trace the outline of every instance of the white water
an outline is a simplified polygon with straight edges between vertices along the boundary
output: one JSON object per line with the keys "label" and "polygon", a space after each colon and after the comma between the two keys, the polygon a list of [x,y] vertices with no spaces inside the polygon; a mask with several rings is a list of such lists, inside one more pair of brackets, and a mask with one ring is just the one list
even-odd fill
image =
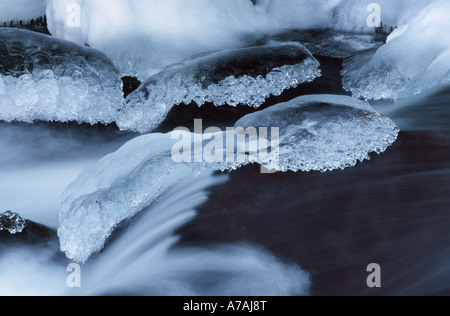
{"label": "white water", "polygon": [[125,135],[115,139],[92,128],[76,127],[52,126],[48,124],[12,124],[0,123],[0,212],[10,210],[18,213],[25,218],[35,221],[55,229],[59,226],[59,214],[61,203],[61,196],[65,188],[79,175],[82,170],[106,154],[120,147],[129,137]]}
{"label": "white water", "polygon": [[87,275],[82,293],[99,295],[116,293],[129,294],[169,295],[303,295],[308,293],[309,283],[308,275],[302,272],[297,266],[285,264],[264,251],[248,245],[211,245],[207,247],[195,247],[173,246],[179,241],[174,232],[196,216],[195,208],[208,199],[206,188],[225,182],[226,177],[209,174],[193,180],[187,180],[167,191],[158,201],[148,208],[107,247],[105,251],[86,264]]}

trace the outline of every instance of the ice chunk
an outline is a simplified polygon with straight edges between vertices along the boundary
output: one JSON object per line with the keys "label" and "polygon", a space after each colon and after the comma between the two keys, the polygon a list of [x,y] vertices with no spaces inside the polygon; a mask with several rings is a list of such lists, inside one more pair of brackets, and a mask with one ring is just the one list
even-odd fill
{"label": "ice chunk", "polygon": [[0,103],[2,107],[0,114],[0,120],[32,122],[36,120],[68,122],[73,121],[91,123],[110,123],[114,121],[119,107],[123,99],[121,91],[121,82],[119,74],[109,59],[101,53],[92,49],[80,47],[72,43],[29,31],[12,29],[0,29]]}
{"label": "ice chunk", "polygon": [[22,218],[21,218],[19,214],[11,212],[12,211],[8,211],[0,215],[0,231],[7,230],[10,234],[15,235],[13,234],[21,233],[25,227],[26,223],[26,221]]}
{"label": "ice chunk", "polygon": [[269,170],[274,168],[280,171],[310,171],[314,170],[327,171],[355,166],[358,162],[369,158],[369,153],[375,152],[379,154],[385,151],[397,138],[399,129],[390,119],[375,112],[369,104],[346,96],[328,95],[313,95],[300,97],[286,103],[282,103],[262,111],[247,115],[236,123],[236,127],[280,127],[279,152],[279,168],[271,162],[266,166]]}
{"label": "ice chunk", "polygon": [[344,88],[352,92],[354,96],[367,99],[398,99],[418,94],[432,87],[450,82],[450,37],[446,35],[444,30],[450,29],[450,21],[448,17],[450,13],[450,2],[443,0],[436,0],[427,6],[409,22],[393,32],[388,39],[388,43],[380,48],[367,63],[356,62],[357,56],[344,64],[343,79]]}
{"label": "ice chunk", "polygon": [[[116,226],[126,219],[132,217],[156,200],[163,192],[189,175],[192,175],[190,168],[184,164],[176,164],[171,158],[171,150],[176,141],[171,139],[170,135],[150,134],[135,139],[129,142],[116,152],[103,158],[95,165],[82,172],[78,179],[63,193],[63,202],[60,214],[60,227],[58,231],[62,249],[70,259],[80,262],[86,261],[90,255],[102,249],[104,244]],[[79,233],[82,226],[83,232]]]}
{"label": "ice chunk", "polygon": [[0,22],[2,26],[6,22],[8,26],[11,21],[17,22],[22,20],[24,23],[28,23],[31,19],[35,19],[44,16],[46,8],[47,2],[46,0],[0,0]]}
{"label": "ice chunk", "polygon": [[129,96],[120,112],[117,123],[121,129],[143,132],[151,131],[159,125],[167,115],[172,107],[181,103],[189,104],[193,101],[200,106],[207,102],[211,102],[218,106],[226,104],[233,106],[242,104],[258,108],[271,95],[279,95],[285,90],[305,82],[309,82],[320,76],[319,63],[302,44],[288,43],[286,44],[277,44],[220,52],[190,61],[180,66],[166,70],[150,78],[136,91]]}

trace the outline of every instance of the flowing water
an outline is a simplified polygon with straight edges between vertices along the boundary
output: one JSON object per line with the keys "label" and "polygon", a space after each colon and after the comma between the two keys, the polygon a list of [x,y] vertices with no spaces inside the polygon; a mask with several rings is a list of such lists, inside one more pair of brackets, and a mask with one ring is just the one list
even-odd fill
{"label": "flowing water", "polygon": [[[249,166],[230,173],[205,174],[199,180],[181,183],[167,192],[155,203],[120,228],[109,241],[104,251],[96,255],[83,267],[83,286],[78,291],[66,288],[66,268],[69,263],[59,252],[56,232],[61,193],[85,167],[118,148],[136,135],[118,132],[115,127],[39,123],[31,124],[0,124],[0,211],[12,210],[49,228],[51,237],[42,242],[38,237],[32,242],[18,242],[12,247],[0,247],[0,294],[86,294],[109,295],[114,294],[273,295],[367,295],[450,294],[450,207],[450,164],[449,89],[442,89],[396,104],[374,104],[378,110],[389,115],[402,129],[399,139],[386,153],[346,170],[330,172],[260,174],[257,166]],[[174,109],[158,131],[168,131],[180,125],[189,127],[195,118],[205,118],[204,125],[233,126],[235,121],[251,110],[244,108],[218,108],[207,105],[202,108],[181,105]],[[307,93],[343,93],[339,75],[340,61],[324,58],[320,62],[325,66],[324,76],[313,83],[288,91],[281,96],[268,101],[266,106]],[[376,262],[382,266],[382,289],[368,289],[366,266]]]}

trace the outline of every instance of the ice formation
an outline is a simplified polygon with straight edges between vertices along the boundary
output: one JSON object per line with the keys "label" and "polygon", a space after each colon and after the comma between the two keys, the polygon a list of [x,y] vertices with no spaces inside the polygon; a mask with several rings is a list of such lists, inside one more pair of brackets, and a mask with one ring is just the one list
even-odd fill
{"label": "ice formation", "polygon": [[[198,137],[188,131],[179,131],[167,134],[151,134],[138,137],[126,144],[116,152],[107,156],[81,174],[79,178],[65,191],[60,219],[59,235],[62,249],[69,258],[83,263],[94,253],[102,249],[106,241],[117,226],[123,221],[132,217],[159,199],[162,194],[178,183],[193,176],[218,170],[232,170],[249,163],[260,163],[270,170],[274,168],[279,171],[306,171],[317,170],[324,171],[353,166],[359,161],[368,159],[371,152],[381,153],[396,140],[398,128],[390,119],[374,112],[369,104],[349,97],[322,95],[302,97],[247,116],[236,123],[235,129],[253,127],[280,127],[279,163],[272,154],[262,156],[247,150],[254,139],[244,139],[242,144],[238,142],[231,150],[245,153],[245,159],[229,161],[224,159],[207,161],[202,155],[199,162],[196,147],[200,146],[200,154],[209,153],[207,149],[212,137]],[[187,160],[177,161],[174,156],[180,137],[187,139],[189,148]],[[223,142],[231,131],[218,132],[213,136],[223,136]],[[267,144],[256,149],[261,152],[276,144]],[[222,150],[229,149],[224,146]]]}
{"label": "ice formation", "polygon": [[6,22],[9,27],[10,21],[16,22],[23,21],[23,23],[27,23],[33,19],[45,16],[47,1],[45,0],[0,0],[0,22],[2,26]]}
{"label": "ice formation", "polygon": [[0,70],[0,102],[2,109],[0,116],[0,120],[9,121],[20,121],[31,122],[36,120],[68,122],[73,121],[91,123],[110,123],[114,121],[117,111],[123,99],[121,91],[121,81],[117,71],[107,57],[101,53],[92,49],[79,47],[75,44],[33,32],[14,29],[0,29],[0,55],[1,59]]}
{"label": "ice formation", "polygon": [[11,234],[15,235],[13,234],[21,233],[25,227],[26,223],[26,221],[22,218],[21,218],[19,214],[9,211],[6,212],[0,215],[0,231],[6,230]]}
{"label": "ice formation", "polygon": [[[149,76],[174,63],[182,61],[194,55],[205,52],[239,47],[248,42],[244,37],[254,35],[258,30],[258,16],[257,11],[250,0],[218,0],[214,1],[206,0],[154,0],[150,1],[132,0],[50,0],[47,9],[49,29],[52,35],[76,42],[81,45],[87,43],[92,47],[100,50],[107,54],[121,70],[123,75],[137,76],[142,80],[146,80]],[[79,3],[81,10],[81,23],[80,27],[75,28],[66,23],[68,17],[67,6],[74,3]]]}
{"label": "ice formation", "polygon": [[[256,6],[249,0],[195,0],[187,2],[183,0],[156,0],[150,1],[128,0],[50,0],[47,9],[50,32],[55,36],[76,42],[81,45],[87,44],[106,53],[120,69],[123,75],[137,75],[142,81],[168,66],[200,53],[217,50],[232,49],[247,46],[255,39],[264,35],[272,35],[287,29],[330,29],[361,33],[373,33],[373,28],[368,25],[367,20],[370,13],[366,10],[373,0],[325,0],[321,1],[299,0],[255,0]],[[380,0],[375,2],[381,6],[382,22],[393,27],[403,25],[432,0]],[[68,17],[67,6],[70,2],[80,4],[81,22],[80,27],[73,28],[67,22]]]}
{"label": "ice formation", "polygon": [[[288,30],[331,29],[335,31],[359,33],[359,36],[346,33],[315,41],[308,46],[315,53],[341,58],[348,57],[354,52],[379,47],[360,34],[374,34],[374,27],[368,24],[371,0],[326,0],[322,1],[292,0],[226,0],[213,1],[197,0],[187,3],[182,0],[157,0],[143,3],[137,0],[75,0],[49,0],[47,10],[50,30],[54,36],[73,41],[81,45],[87,44],[102,51],[112,59],[123,75],[135,75],[144,80],[171,65],[182,62],[197,55],[214,51],[246,47],[267,36],[275,36]],[[416,93],[440,83],[448,81],[448,39],[441,32],[449,28],[447,18],[449,10],[447,0],[380,0],[375,3],[379,5],[382,24],[393,28],[398,27],[391,36],[388,44],[380,48],[372,60],[360,69],[347,69],[343,85],[355,95],[369,99],[391,98],[395,99]],[[67,22],[68,16],[67,7],[68,3],[79,3],[81,20],[80,27],[73,27]]]}
{"label": "ice formation", "polygon": [[[82,172],[78,179],[66,190],[63,196],[63,203],[60,215],[60,227],[58,233],[61,243],[61,248],[69,258],[81,262],[86,261],[90,255],[102,249],[105,242],[118,224],[136,214],[152,203],[167,189],[192,174],[190,168],[184,164],[175,164],[171,158],[171,150],[176,141],[171,139],[170,135],[152,134],[139,137],[129,142],[116,152],[105,157],[92,167]],[[84,228],[80,232],[80,227]]]}
{"label": "ice formation", "polygon": [[[359,161],[370,159],[369,153],[375,152],[379,154],[385,151],[397,138],[399,130],[392,120],[375,112],[369,104],[346,96],[326,95],[313,95],[300,97],[286,103],[282,103],[262,111],[247,115],[236,123],[236,127],[280,127],[279,152],[279,164],[278,171],[310,171],[314,170],[323,171],[328,171],[354,166]],[[270,161],[266,168],[272,169],[274,163]]]}
{"label": "ice formation", "polygon": [[120,111],[117,123],[121,129],[143,132],[151,131],[161,123],[174,105],[182,103],[189,104],[194,101],[200,106],[207,102],[211,102],[218,106],[227,104],[233,106],[241,104],[258,108],[270,95],[279,95],[285,90],[305,82],[309,82],[320,76],[319,63],[303,45],[292,43],[260,46],[221,52],[189,61],[181,66],[168,69],[148,79],[139,89],[129,96]]}
{"label": "ice formation", "polygon": [[344,88],[352,92],[355,97],[369,99],[398,99],[418,94],[427,89],[450,82],[450,37],[444,33],[450,29],[450,21],[448,17],[450,13],[450,3],[445,0],[436,0],[427,6],[406,24],[401,26],[391,34],[386,45],[382,46],[370,59],[365,55],[363,59],[358,54],[344,63],[343,82]]}

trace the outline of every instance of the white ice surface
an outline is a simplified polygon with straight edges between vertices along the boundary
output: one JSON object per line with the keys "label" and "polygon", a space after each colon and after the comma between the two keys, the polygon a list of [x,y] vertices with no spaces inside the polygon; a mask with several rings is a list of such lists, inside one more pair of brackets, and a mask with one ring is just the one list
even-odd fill
{"label": "white ice surface", "polygon": [[[81,45],[87,44],[104,52],[117,64],[123,74],[136,75],[143,81],[161,69],[173,63],[179,62],[193,55],[209,51],[241,47],[246,41],[242,36],[254,34],[258,29],[259,20],[256,9],[249,0],[218,0],[214,1],[204,0],[154,0],[150,1],[134,0],[53,0],[48,3],[47,12],[50,32],[55,36],[73,41]],[[67,6],[71,3],[78,3],[81,7],[81,28],[75,28],[67,23]]]}
{"label": "white ice surface", "polygon": [[446,34],[450,27],[450,2],[443,0],[437,0],[426,6],[423,10],[407,23],[392,33],[388,39],[388,43],[380,48],[371,59],[357,55],[345,62],[343,73],[344,88],[352,92],[354,96],[369,99],[399,99],[418,94],[433,87],[450,82],[450,37]]}
{"label": "white ice surface", "polygon": [[157,199],[164,191],[192,174],[189,168],[183,164],[175,164],[171,158],[171,150],[176,141],[170,139],[170,135],[152,134],[139,137],[129,142],[116,152],[103,158],[96,164],[83,171],[77,180],[69,186],[63,195],[63,202],[60,214],[60,226],[58,232],[61,244],[61,249],[70,258],[80,262],[85,262],[91,254],[102,249],[106,241],[118,224],[138,213]]}

